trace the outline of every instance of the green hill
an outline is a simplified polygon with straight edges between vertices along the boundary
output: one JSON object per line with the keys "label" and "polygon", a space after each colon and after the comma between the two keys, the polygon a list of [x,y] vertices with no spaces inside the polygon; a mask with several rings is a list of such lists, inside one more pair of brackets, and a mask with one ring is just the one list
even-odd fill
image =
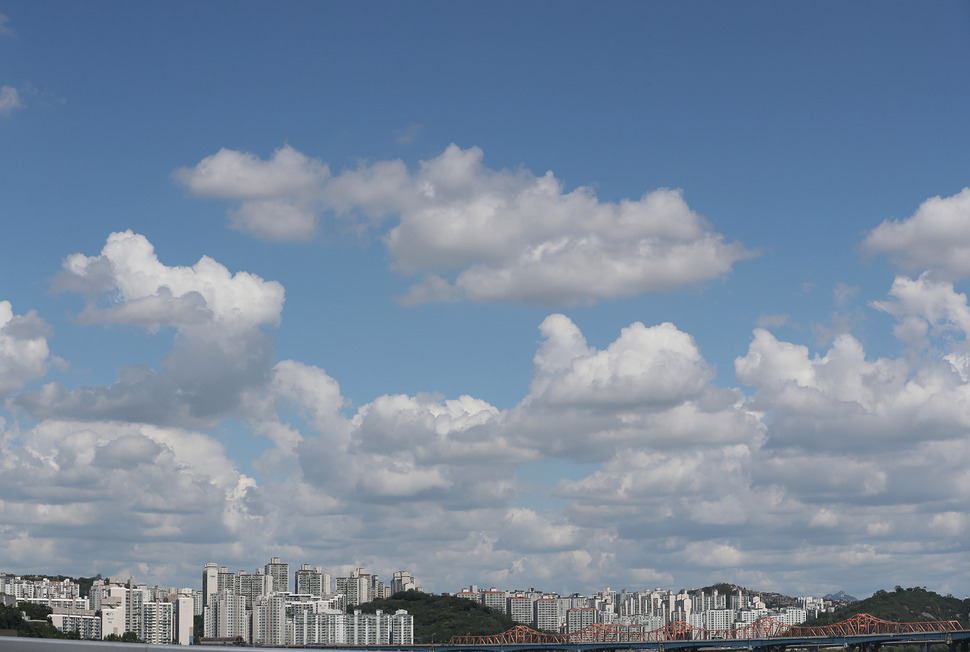
{"label": "green hill", "polygon": [[46,606],[33,604],[26,602],[19,602],[16,606],[10,605],[0,605],[0,629],[9,629],[17,631],[17,635],[21,637],[44,638],[65,638],[66,636],[56,629],[47,619],[52,610]]}
{"label": "green hill", "polygon": [[454,635],[487,635],[500,633],[512,628],[517,624],[503,613],[467,599],[448,596],[441,596],[422,593],[415,591],[395,593],[390,599],[380,599],[354,607],[365,613],[373,613],[379,609],[387,613],[393,613],[399,609],[404,609],[414,617],[414,643],[447,643]]}
{"label": "green hill", "polygon": [[964,628],[970,627],[970,599],[959,599],[952,596],[943,596],[919,587],[905,589],[898,586],[891,592],[881,590],[866,599],[851,603],[833,612],[809,621],[804,625],[826,625],[842,621],[861,613],[866,613],[878,618],[895,622],[909,622],[955,620]]}

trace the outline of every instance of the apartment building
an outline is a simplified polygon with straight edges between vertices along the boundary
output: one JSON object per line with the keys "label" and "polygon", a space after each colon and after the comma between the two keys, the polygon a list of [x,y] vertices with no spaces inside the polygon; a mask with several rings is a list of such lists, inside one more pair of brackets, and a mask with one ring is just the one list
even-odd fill
{"label": "apartment building", "polygon": [[533,606],[533,625],[536,629],[553,632],[558,632],[560,628],[560,607],[558,598],[552,597],[543,597],[534,601]]}

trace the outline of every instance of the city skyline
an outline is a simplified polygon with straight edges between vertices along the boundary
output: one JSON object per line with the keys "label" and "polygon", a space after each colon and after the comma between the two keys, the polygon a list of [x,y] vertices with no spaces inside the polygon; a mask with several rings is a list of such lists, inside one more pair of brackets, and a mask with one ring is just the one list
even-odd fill
{"label": "city skyline", "polygon": [[[69,578],[21,578],[0,573],[0,605],[27,603],[50,610],[50,622],[63,633],[76,632],[85,639],[132,635],[143,642],[190,644],[204,628],[205,638],[235,638],[261,645],[413,643],[416,623],[409,609],[427,610],[429,596],[411,596],[394,600],[403,591],[421,591],[410,571],[395,571],[390,586],[365,569],[357,568],[350,577],[335,578],[306,563],[293,573],[293,591],[289,583],[289,564],[276,556],[253,574],[240,570],[235,573],[210,561],[202,567],[201,588],[150,586],[132,579],[92,578],[77,582]],[[442,595],[473,601],[508,617],[509,621],[543,631],[569,635],[602,625],[640,634],[661,631],[676,621],[716,637],[723,629],[744,632],[762,621],[794,627],[836,607],[828,597],[766,595],[764,601],[757,591],[731,586],[697,590],[648,589],[643,591],[615,591],[608,586],[589,595],[575,593],[565,596],[536,589],[518,590],[472,587]],[[453,604],[437,602],[444,613],[465,613],[466,609]],[[391,597],[372,613],[361,605]],[[438,624],[454,631],[445,618]]]}
{"label": "city skyline", "polygon": [[720,581],[806,595],[918,585],[959,596],[970,594],[970,307],[967,302],[970,241],[970,11],[966,3],[720,4],[547,2],[513,3],[92,3],[10,0],[0,4],[0,469],[0,568],[21,575],[53,567],[75,576],[129,576],[188,585],[206,560],[234,568],[274,556],[346,578],[354,568],[407,569],[438,594],[469,583],[590,592],[604,586],[706,586]]}

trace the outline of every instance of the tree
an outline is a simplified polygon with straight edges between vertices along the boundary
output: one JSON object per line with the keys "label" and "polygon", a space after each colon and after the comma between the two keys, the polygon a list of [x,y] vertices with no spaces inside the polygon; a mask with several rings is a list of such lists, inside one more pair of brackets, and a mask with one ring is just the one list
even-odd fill
{"label": "tree", "polygon": [[46,620],[52,613],[52,609],[47,606],[23,601],[19,601],[17,606],[26,616],[27,620]]}
{"label": "tree", "polygon": [[204,615],[195,615],[193,619],[193,644],[199,644],[204,634]]}
{"label": "tree", "polygon": [[365,613],[374,613],[377,609],[392,614],[398,609],[405,609],[414,619],[414,643],[448,642],[454,635],[482,635],[497,634],[512,628],[517,624],[502,612],[494,610],[474,601],[450,596],[439,596],[414,591],[398,592],[388,599],[380,599],[354,607]]}

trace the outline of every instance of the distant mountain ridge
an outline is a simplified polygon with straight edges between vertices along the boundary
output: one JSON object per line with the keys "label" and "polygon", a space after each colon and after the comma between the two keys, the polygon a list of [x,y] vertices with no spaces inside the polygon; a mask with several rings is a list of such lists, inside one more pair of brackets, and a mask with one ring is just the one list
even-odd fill
{"label": "distant mountain ridge", "polygon": [[846,601],[847,602],[855,602],[859,600],[855,597],[850,595],[843,590],[840,590],[839,592],[832,594],[825,595],[823,599],[830,600],[834,602]]}

